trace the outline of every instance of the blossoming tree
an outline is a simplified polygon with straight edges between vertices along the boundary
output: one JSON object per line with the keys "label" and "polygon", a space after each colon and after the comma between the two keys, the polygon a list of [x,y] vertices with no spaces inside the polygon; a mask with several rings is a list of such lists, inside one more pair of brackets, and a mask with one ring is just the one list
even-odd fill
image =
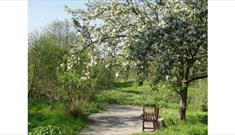
{"label": "blossoming tree", "polygon": [[[205,0],[196,1],[192,0],[168,0],[164,1],[160,0],[101,0],[97,1],[88,2],[86,9],[73,10],[66,8],[73,16],[73,21],[76,27],[77,31],[81,36],[83,49],[90,48],[91,50],[99,48],[103,57],[107,52],[113,57],[121,56],[129,65],[133,65],[137,69],[137,73],[142,76],[142,81],[147,78],[150,68],[150,64],[154,64],[157,70],[152,81],[152,85],[156,85],[160,82],[167,84],[177,92],[180,98],[179,113],[179,119],[183,121],[186,117],[187,99],[188,86],[193,81],[207,77],[207,1]],[[101,51],[105,49],[107,51]]]}

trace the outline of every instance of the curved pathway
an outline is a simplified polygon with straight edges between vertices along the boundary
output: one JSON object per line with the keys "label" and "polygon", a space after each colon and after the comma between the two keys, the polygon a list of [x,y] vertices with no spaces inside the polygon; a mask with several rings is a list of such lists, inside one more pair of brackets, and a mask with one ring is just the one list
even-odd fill
{"label": "curved pathway", "polygon": [[81,131],[78,135],[127,135],[133,133],[138,133],[142,132],[142,123],[141,119],[142,107],[136,106],[123,105],[111,104],[107,105],[107,106],[105,111],[100,113],[96,113],[89,116],[89,119],[93,122],[90,122],[89,126]]}

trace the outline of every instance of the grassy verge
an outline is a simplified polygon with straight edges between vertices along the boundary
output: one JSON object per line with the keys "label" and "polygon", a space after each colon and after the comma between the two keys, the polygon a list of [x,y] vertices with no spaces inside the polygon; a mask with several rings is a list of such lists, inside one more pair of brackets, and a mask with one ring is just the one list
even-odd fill
{"label": "grassy verge", "polygon": [[86,126],[87,122],[86,123],[88,114],[96,112],[101,111],[103,106],[104,105],[93,102],[89,104],[86,105],[85,110],[86,115],[80,116],[76,119],[66,112],[62,105],[63,104],[57,104],[55,109],[50,111],[50,107],[47,102],[39,100],[29,100],[28,111],[29,109],[28,116],[28,121],[29,121],[28,125],[29,133],[39,127],[46,127],[53,126],[57,127],[62,130],[63,130],[66,135],[73,135],[84,127]]}

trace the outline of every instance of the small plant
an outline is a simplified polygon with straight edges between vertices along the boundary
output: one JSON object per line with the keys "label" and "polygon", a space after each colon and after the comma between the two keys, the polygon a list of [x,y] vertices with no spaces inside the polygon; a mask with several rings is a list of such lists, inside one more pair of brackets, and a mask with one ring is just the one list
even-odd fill
{"label": "small plant", "polygon": [[208,111],[208,107],[207,102],[203,102],[201,105],[201,111],[206,112]]}
{"label": "small plant", "polygon": [[65,105],[66,109],[66,110],[69,114],[75,118],[78,118],[80,114],[81,116],[83,113],[83,103],[77,100],[75,101],[70,102]]}
{"label": "small plant", "polygon": [[50,126],[46,126],[42,127],[42,126],[36,128],[32,130],[33,131],[28,134],[30,135],[65,135],[64,131],[60,128],[59,127],[48,125]]}

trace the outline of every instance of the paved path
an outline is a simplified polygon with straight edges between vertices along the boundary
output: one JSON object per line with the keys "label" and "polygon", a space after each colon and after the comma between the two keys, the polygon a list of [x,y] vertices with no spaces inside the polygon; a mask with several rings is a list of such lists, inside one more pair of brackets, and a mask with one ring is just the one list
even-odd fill
{"label": "paved path", "polygon": [[140,115],[141,115],[142,111],[142,107],[135,106],[123,105],[109,104],[111,105],[107,105],[106,109],[104,112],[92,114],[89,118],[92,122],[89,124],[88,128],[83,129],[78,135],[127,135],[133,133],[142,132],[142,123]]}

